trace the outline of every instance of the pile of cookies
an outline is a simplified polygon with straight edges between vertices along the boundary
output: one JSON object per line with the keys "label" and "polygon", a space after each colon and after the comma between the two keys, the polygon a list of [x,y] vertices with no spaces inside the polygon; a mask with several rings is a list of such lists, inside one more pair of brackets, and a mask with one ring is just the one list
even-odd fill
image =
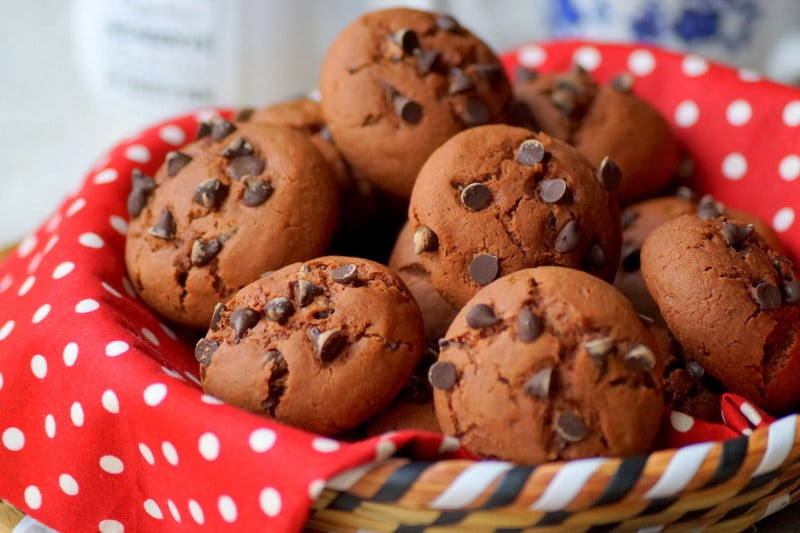
{"label": "pile of cookies", "polygon": [[214,118],[202,124],[194,141],[169,155],[154,176],[132,173],[125,261],[137,294],[159,315],[199,333],[195,352],[204,389],[232,405],[309,431],[351,439],[406,427],[454,435],[475,455],[529,464],[597,455],[627,456],[652,450],[665,406],[709,420],[719,417],[719,395],[729,389],[776,413],[791,410],[800,400],[800,305],[800,282],[769,225],[676,185],[681,149],[664,117],[634,93],[633,78],[625,73],[602,85],[578,65],[566,72],[542,74],[522,69],[510,79],[493,49],[449,15],[409,9],[390,9],[364,14],[341,31],[321,64],[319,94],[241,112],[233,119]]}

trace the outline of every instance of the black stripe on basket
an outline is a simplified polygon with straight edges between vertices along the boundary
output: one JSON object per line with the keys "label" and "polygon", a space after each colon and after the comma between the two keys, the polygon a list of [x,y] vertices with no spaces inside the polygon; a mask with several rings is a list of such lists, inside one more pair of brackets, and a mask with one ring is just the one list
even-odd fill
{"label": "black stripe on basket", "polygon": [[503,476],[492,493],[487,500],[481,507],[483,509],[488,509],[507,506],[515,501],[534,470],[534,467],[527,467],[517,466],[507,471]]}
{"label": "black stripe on basket", "polygon": [[741,467],[747,455],[748,441],[748,437],[741,437],[739,438],[727,440],[723,442],[719,463],[711,478],[707,483],[703,485],[702,489],[707,489],[723,483],[735,475]]}
{"label": "black stripe on basket", "polygon": [[443,525],[441,526],[454,525],[460,523],[463,519],[469,516],[470,512],[464,511],[442,511],[438,517],[430,525],[432,526],[437,525],[435,526]]}
{"label": "black stripe on basket", "polygon": [[673,523],[677,523],[690,522],[701,518],[714,508],[704,508],[691,511],[684,514]]}
{"label": "black stripe on basket", "polygon": [[381,487],[369,500],[383,503],[394,502],[400,499],[410,488],[422,473],[434,463],[429,461],[413,461],[405,464],[396,470],[386,479]]}
{"label": "black stripe on basket", "polygon": [[743,494],[757,489],[771,482],[778,477],[778,472],[775,471],[766,473],[753,477],[737,494]]}
{"label": "black stripe on basket", "polygon": [[631,490],[639,479],[647,461],[647,456],[636,456],[622,460],[613,477],[597,500],[591,506],[595,507],[610,504],[618,501],[627,495]]}
{"label": "black stripe on basket", "polygon": [[427,526],[423,525],[399,525],[394,531],[394,533],[424,533]]}
{"label": "black stripe on basket", "polygon": [[723,523],[730,520],[733,520],[745,514],[755,508],[760,503],[757,501],[755,502],[749,502],[740,506],[734,508],[730,510],[718,520],[717,524]]}
{"label": "black stripe on basket", "polygon": [[328,506],[330,509],[348,512],[351,512],[358,508],[362,501],[363,500],[346,492],[340,492],[331,502]]}
{"label": "black stripe on basket", "polygon": [[641,516],[646,515],[660,513],[668,508],[678,500],[678,498],[672,497],[662,497],[660,498],[655,498],[651,500],[645,509],[640,512],[637,516]]}
{"label": "black stripe on basket", "polygon": [[622,522],[612,522],[614,523],[600,524],[594,525],[587,529],[584,533],[607,533],[615,530]]}
{"label": "black stripe on basket", "polygon": [[542,518],[535,523],[534,527],[550,526],[554,526],[562,524],[566,519],[570,517],[573,513],[569,511],[555,511],[551,512],[546,512]]}

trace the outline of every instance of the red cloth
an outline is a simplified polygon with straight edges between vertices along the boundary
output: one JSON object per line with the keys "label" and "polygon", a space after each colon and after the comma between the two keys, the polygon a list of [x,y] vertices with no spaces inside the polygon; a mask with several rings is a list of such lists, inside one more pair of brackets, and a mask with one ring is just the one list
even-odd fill
{"label": "red cloth", "polygon": [[[188,116],[162,123],[120,143],[90,169],[81,187],[0,266],[0,495],[46,524],[63,531],[299,530],[325,481],[345,469],[391,455],[400,448],[417,458],[467,456],[437,436],[407,431],[349,444],[295,430],[219,403],[201,392],[191,346],[149,311],[134,295],[124,273],[123,250],[127,221],[125,204],[133,168],[152,174],[168,152],[193,139],[199,118]],[[692,58],[639,46],[562,44],[525,46],[504,58],[509,69],[520,59],[538,69],[566,68],[575,56],[602,81],[622,70],[631,70],[636,78],[634,91],[651,101],[667,116],[695,159],[702,189],[735,207],[746,208],[772,222],[792,251],[800,248],[800,225],[794,223],[800,171],[800,92]],[[694,425],[695,431],[667,432],[667,444],[728,437],[756,424],[737,408],[725,415],[730,427]]]}

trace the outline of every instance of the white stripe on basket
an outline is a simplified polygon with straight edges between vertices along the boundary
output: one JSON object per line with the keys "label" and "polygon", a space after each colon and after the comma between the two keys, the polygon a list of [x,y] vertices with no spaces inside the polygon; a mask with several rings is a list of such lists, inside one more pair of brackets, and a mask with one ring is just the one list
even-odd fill
{"label": "white stripe on basket", "polygon": [[583,489],[589,478],[608,460],[603,458],[590,458],[588,459],[575,460],[564,463],[553,478],[541,496],[529,508],[538,511],[556,511],[563,510]]}
{"label": "white stripe on basket", "polygon": [[495,479],[512,468],[513,464],[501,461],[481,461],[463,470],[447,488],[430,504],[430,508],[437,509],[458,509],[468,505],[481,495],[486,488],[493,483]]}
{"label": "white stripe on basket", "polygon": [[664,497],[671,497],[684,488],[693,478],[715,444],[711,443],[701,443],[680,448],[675,453],[661,476],[642,498],[647,499],[652,499]]}
{"label": "white stripe on basket", "polygon": [[368,472],[385,461],[378,461],[360,465],[345,471],[327,481],[325,485],[328,488],[338,491],[346,491],[352,487],[357,482]]}
{"label": "white stripe on basket", "polygon": [[786,493],[782,495],[772,499],[768,502],[765,510],[761,518],[764,518],[770,515],[783,509],[791,503],[791,497],[790,493]]}
{"label": "white stripe on basket", "polygon": [[797,415],[791,415],[770,424],[768,430],[766,449],[765,453],[759,465],[754,471],[752,475],[754,477],[758,475],[775,471],[785,460],[793,448],[796,430]]}

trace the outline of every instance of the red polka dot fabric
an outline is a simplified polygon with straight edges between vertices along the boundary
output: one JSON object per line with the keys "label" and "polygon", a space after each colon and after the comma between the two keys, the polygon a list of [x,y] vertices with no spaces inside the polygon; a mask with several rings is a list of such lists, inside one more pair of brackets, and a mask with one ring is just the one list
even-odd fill
{"label": "red polka dot fabric", "polygon": [[[402,452],[418,459],[468,457],[451,439],[419,432],[404,431],[349,444],[290,428],[226,405],[201,390],[191,346],[184,333],[157,318],[137,297],[126,277],[123,253],[127,222],[126,201],[133,169],[152,175],[168,153],[193,139],[198,123],[210,117],[206,112],[166,121],[116,145],[91,168],[77,191],[0,265],[0,495],[42,522],[62,531],[300,531],[312,504],[329,480],[345,470]],[[694,56],[681,56],[652,48],[566,42],[525,45],[503,57],[511,72],[517,63],[541,70],[566,68],[575,60],[601,80],[627,70],[637,79],[633,90],[656,105],[669,119],[695,162],[697,189],[711,193],[730,206],[749,210],[771,222],[795,256],[800,247],[800,224],[794,221],[800,201],[800,91],[761,80],[754,74],[721,67]],[[671,414],[664,442],[669,445],[737,435],[772,420],[732,396],[729,426],[707,427],[680,414]]]}

